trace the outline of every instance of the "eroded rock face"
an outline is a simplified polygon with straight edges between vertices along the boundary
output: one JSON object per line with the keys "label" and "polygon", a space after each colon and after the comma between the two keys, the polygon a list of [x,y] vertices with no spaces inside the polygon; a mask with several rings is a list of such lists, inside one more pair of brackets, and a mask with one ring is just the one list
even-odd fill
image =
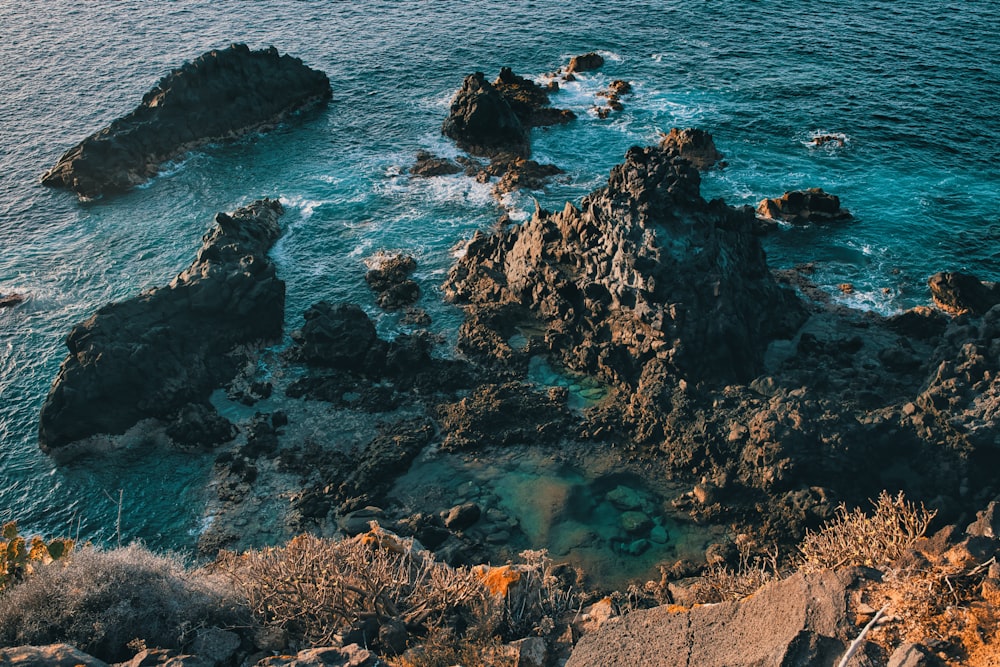
{"label": "eroded rock face", "polygon": [[523,156],[530,155],[530,144],[527,129],[498,90],[486,80],[483,72],[477,72],[466,77],[462,86],[453,99],[449,114],[442,126],[442,133],[455,141],[461,149],[475,155],[492,156],[499,152],[509,152]]}
{"label": "eroded rock face", "polygon": [[712,137],[709,133],[699,129],[684,129],[672,128],[669,134],[662,137],[660,147],[688,159],[699,171],[705,171],[719,164],[725,156],[717,150]]}
{"label": "eroded rock face", "polygon": [[928,283],[934,303],[944,311],[954,315],[969,313],[973,315],[983,315],[1000,302],[1000,284],[982,281],[974,276],[959,272],[939,272],[929,278]]}
{"label": "eroded rock face", "polygon": [[588,53],[572,57],[566,69],[567,73],[590,71],[598,69],[604,65],[604,59],[600,54],[593,52]]}
{"label": "eroded rock face", "polygon": [[549,90],[527,79],[516,74],[508,67],[503,67],[493,85],[508,103],[513,111],[525,126],[530,127],[548,126],[567,123],[575,119],[576,115],[570,110],[557,109],[550,106]]}
{"label": "eroded rock face", "polygon": [[210,51],[170,73],[145,95],[137,108],[67,151],[42,178],[42,184],[71,189],[82,197],[89,198],[126,190],[155,176],[161,164],[205,143],[234,138],[275,124],[293,112],[331,99],[331,88],[327,74],[307,67],[300,59],[278,53],[273,47],[253,52],[246,45],[235,44],[226,49]]}
{"label": "eroded rock face", "polygon": [[230,381],[245,358],[237,348],[279,337],[283,326],[285,287],[266,253],[281,234],[278,219],[283,211],[278,201],[263,199],[228,214],[219,212],[195,261],[166,287],[155,288],[126,301],[106,305],[71,331],[66,341],[70,354],[63,363],[41,411],[39,436],[42,450],[56,455],[71,443],[98,434],[120,434],[145,418],[167,419],[188,403],[204,403],[213,389]]}
{"label": "eroded rock face", "polygon": [[845,209],[841,208],[839,198],[818,188],[813,188],[803,191],[793,191],[784,193],[780,198],[773,198],[762,200],[757,206],[757,215],[770,219],[782,220],[795,224],[807,224],[812,223],[819,224],[850,219],[854,217]]}
{"label": "eroded rock face", "polygon": [[763,252],[751,233],[752,213],[700,198],[698,173],[687,160],[664,148],[632,148],[624,164],[613,169],[607,186],[586,197],[580,210],[569,204],[555,214],[540,210],[528,222],[488,237],[477,233],[450,275],[445,289],[458,302],[472,305],[472,310],[508,303],[524,306],[547,327],[549,348],[570,368],[599,375],[612,382],[637,387],[649,376],[667,373],[677,379],[725,381],[751,378],[760,368],[763,350],[770,338],[787,333],[802,312],[793,296],[778,286],[768,273]]}

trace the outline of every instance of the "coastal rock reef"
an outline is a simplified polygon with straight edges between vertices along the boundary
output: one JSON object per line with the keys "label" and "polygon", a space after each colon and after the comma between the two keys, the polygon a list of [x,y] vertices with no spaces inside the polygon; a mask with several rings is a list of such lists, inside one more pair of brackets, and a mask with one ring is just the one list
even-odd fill
{"label": "coastal rock reef", "polygon": [[274,47],[253,52],[243,44],[235,44],[225,49],[212,50],[166,75],[154,88],[144,95],[141,103],[135,110],[88,137],[65,153],[54,166],[42,176],[42,184],[70,189],[85,199],[126,190],[155,176],[162,164],[206,143],[230,139],[272,126],[294,112],[329,100],[332,94],[328,77],[322,72],[309,68],[300,59],[278,53]]}
{"label": "coastal rock reef", "polygon": [[131,299],[103,307],[72,330],[65,341],[70,353],[63,363],[40,413],[39,440],[43,450],[54,455],[68,455],[72,443],[99,434],[120,434],[144,418],[166,419],[190,403],[205,403],[211,390],[229,381],[246,360],[242,347],[278,338],[283,328],[285,287],[267,253],[282,232],[277,221],[283,210],[277,200],[258,200],[229,214],[219,212],[194,262],[166,287],[154,288]]}

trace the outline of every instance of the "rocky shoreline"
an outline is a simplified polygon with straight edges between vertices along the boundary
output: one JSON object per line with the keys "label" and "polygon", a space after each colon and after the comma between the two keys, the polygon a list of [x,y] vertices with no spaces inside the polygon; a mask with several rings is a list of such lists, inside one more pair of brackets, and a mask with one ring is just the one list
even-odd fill
{"label": "rocky shoreline", "polygon": [[[67,357],[40,414],[40,446],[59,460],[116,447],[137,423],[178,447],[214,456],[214,476],[198,551],[206,557],[308,532],[321,536],[364,535],[373,521],[455,567],[504,562],[516,535],[541,535],[569,518],[575,505],[612,507],[617,532],[609,544],[628,558],[671,540],[658,514],[683,516],[694,524],[727,526],[696,560],[681,556],[661,564],[660,595],[677,604],[682,589],[669,587],[718,565],[736,568],[742,561],[735,539],[790,548],[837,515],[839,504],[855,507],[891,488],[936,510],[939,524],[966,524],[1000,494],[993,472],[1000,463],[1000,300],[996,285],[959,273],[940,273],[929,279],[935,305],[885,317],[836,305],[809,281],[808,267],[780,272],[769,269],[760,239],[762,217],[797,224],[847,219],[837,197],[814,189],[766,201],[756,210],[701,197],[699,170],[725,166],[708,132],[674,129],[656,146],[630,148],[602,188],[556,212],[540,208],[521,225],[504,221],[468,241],[444,283],[445,295],[465,311],[456,350],[445,349],[427,329],[381,338],[369,314],[355,304],[316,302],[286,349],[267,349],[268,374],[261,373],[254,353],[283,334],[284,286],[267,254],[280,233],[281,204],[265,199],[217,218],[194,262],[169,285],[103,308],[69,334]],[[471,156],[450,162],[423,152],[411,172],[417,178],[462,173],[482,181],[498,177],[497,190],[541,187],[559,168],[531,162],[531,127],[572,121],[572,114],[549,107],[549,90],[504,68],[492,84],[480,72],[465,78],[441,131]],[[394,487],[420,457],[451,456],[488,460],[523,450],[621,474],[596,500],[552,484],[537,500],[543,525],[530,527],[481,492],[403,502]],[[828,572],[786,580],[755,601],[677,615],[668,608],[639,613],[584,642],[567,664],[594,664],[614,643],[666,625],[690,636],[693,628],[760,617],[787,603],[785,588],[807,600],[799,615],[817,619],[812,597],[841,608],[849,582]],[[378,257],[365,277],[381,306],[426,322],[412,256]],[[798,664],[844,652],[849,623],[839,616],[798,644],[801,629],[791,628],[782,655],[762,647],[759,664]],[[153,171],[113,164],[108,176],[84,176],[80,160],[61,181],[85,197],[130,186]],[[237,425],[220,416],[207,398],[217,389],[258,413]],[[565,541],[577,549],[609,540],[584,527]],[[712,641],[708,630],[675,649],[690,656]],[[595,53],[570,64],[565,75],[601,66]],[[538,381],[539,364],[574,380],[559,384]],[[596,593],[602,584],[565,572],[579,586]],[[205,56],[183,73],[209,66]],[[82,154],[92,137],[66,154]]]}

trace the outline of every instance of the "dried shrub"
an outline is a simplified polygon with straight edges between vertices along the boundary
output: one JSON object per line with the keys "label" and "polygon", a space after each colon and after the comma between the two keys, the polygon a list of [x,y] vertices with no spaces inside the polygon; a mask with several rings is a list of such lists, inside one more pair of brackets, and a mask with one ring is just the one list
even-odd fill
{"label": "dried shrub", "polygon": [[513,575],[502,592],[492,591],[485,575],[491,568],[455,568],[435,560],[430,552],[414,550],[412,541],[375,528],[353,539],[337,540],[300,535],[284,546],[240,553],[221,553],[214,568],[229,575],[261,624],[282,629],[299,646],[323,645],[367,620],[375,619],[380,625],[389,620],[402,621],[409,633],[409,646],[420,644],[420,648],[394,660],[393,664],[426,667],[434,665],[469,664],[469,655],[480,655],[471,664],[502,664],[502,655],[496,651],[502,640],[551,631],[554,625],[553,617],[571,607],[572,595],[561,590],[545,552],[525,552],[526,563],[508,567]]}
{"label": "dried shrub", "polygon": [[741,600],[749,596],[768,583],[782,578],[778,562],[778,551],[776,547],[763,555],[755,553],[756,544],[742,534],[735,542],[739,553],[739,562],[735,569],[723,564],[714,565],[708,568],[695,586],[693,591],[699,603],[712,603]]}
{"label": "dried shrub", "polygon": [[894,561],[915,544],[924,533],[937,512],[906,502],[902,493],[895,496],[883,491],[873,503],[874,510],[870,517],[858,508],[850,512],[842,504],[837,511],[837,517],[816,532],[809,531],[799,545],[800,559],[799,566],[802,571],[809,571],[846,566],[862,566],[875,567]]}
{"label": "dried shrub", "polygon": [[41,645],[67,641],[88,653],[109,662],[131,658],[134,652],[128,646],[138,640],[150,646],[181,649],[193,636],[196,629],[209,626],[230,626],[247,621],[246,609],[241,607],[227,581],[200,570],[186,570],[180,558],[153,554],[142,546],[133,545],[108,551],[87,547],[74,552],[72,556],[36,568],[32,575],[7,589],[0,598],[0,645]]}

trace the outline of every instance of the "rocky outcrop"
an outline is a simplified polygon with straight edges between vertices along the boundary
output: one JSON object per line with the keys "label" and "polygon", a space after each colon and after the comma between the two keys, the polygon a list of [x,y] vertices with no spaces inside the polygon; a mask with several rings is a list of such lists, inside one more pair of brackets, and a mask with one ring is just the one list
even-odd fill
{"label": "rocky outcrop", "polygon": [[83,652],[68,644],[53,644],[46,646],[21,646],[0,648],[0,665],[8,665],[22,667],[108,667],[107,663]]}
{"label": "rocky outcrop", "polygon": [[290,360],[306,364],[312,369],[311,373],[290,385],[287,393],[293,397],[307,396],[347,407],[353,407],[376,412],[394,409],[404,397],[400,394],[413,389],[432,395],[462,387],[468,387],[473,378],[467,363],[458,360],[440,359],[431,356],[432,342],[423,334],[402,334],[390,342],[379,338],[374,325],[364,311],[356,304],[333,304],[318,301],[305,312],[305,325],[290,335],[295,345],[286,355]]}
{"label": "rocky outcrop", "polygon": [[378,305],[385,310],[399,310],[416,302],[420,296],[420,289],[418,284],[408,276],[416,269],[416,262],[412,256],[397,254],[389,256],[378,256],[371,261],[371,267],[365,276],[365,280],[371,288],[375,294]]}
{"label": "rocky outcrop", "polygon": [[688,160],[700,171],[706,171],[717,165],[722,166],[723,154],[717,150],[712,137],[709,133],[699,129],[684,129],[672,128],[668,135],[663,135],[659,146]]}
{"label": "rocky outcrop", "polygon": [[845,209],[841,208],[839,198],[818,188],[812,188],[807,190],[786,192],[779,198],[764,199],[758,205],[756,210],[758,215],[766,219],[782,220],[796,225],[809,224],[821,224],[850,219],[854,217]]}
{"label": "rocky outcrop", "polygon": [[572,57],[565,71],[569,73],[589,71],[598,69],[604,65],[604,58],[599,54],[595,52],[588,53]]}
{"label": "rocky outcrop", "polygon": [[425,151],[418,151],[416,157],[416,161],[409,171],[412,175],[420,177],[430,177],[448,175],[459,173],[463,171],[463,167],[452,161],[447,159],[438,157]]}
{"label": "rocky outcrop", "polygon": [[487,237],[477,233],[447,279],[446,290],[454,300],[477,309],[506,303],[523,306],[547,328],[546,339],[551,351],[570,368],[634,388],[662,374],[691,381],[727,381],[750,378],[760,370],[764,348],[774,336],[788,335],[802,318],[796,300],[770,277],[761,247],[751,233],[752,212],[702,200],[699,194],[700,176],[687,160],[664,148],[632,148],[624,164],[613,168],[608,185],[585,198],[580,209],[569,204],[559,213],[538,210],[528,222]]}
{"label": "rocky outcrop", "polygon": [[24,295],[16,293],[11,293],[9,294],[0,294],[0,310],[7,308],[11,308],[24,302],[25,298]]}
{"label": "rocky outcrop", "polygon": [[448,116],[442,126],[442,133],[455,141],[460,148],[474,155],[491,156],[501,152],[508,152],[524,156],[531,154],[528,130],[511,108],[507,101],[493,85],[488,82],[482,72],[477,72],[466,77],[461,88],[453,98]]}
{"label": "rocky outcrop", "polygon": [[551,108],[549,97],[550,90],[514,73],[509,67],[503,67],[499,76],[491,85],[480,71],[466,77],[461,88],[452,99],[449,115],[442,125],[442,133],[454,140],[461,149],[471,154],[489,157],[505,154],[523,158],[530,155],[529,128],[566,123],[576,118],[572,111]]}
{"label": "rocky outcrop", "polygon": [[245,45],[235,44],[225,49],[210,51],[170,73],[145,95],[135,110],[88,137],[65,153],[53,168],[43,175],[42,184],[70,189],[86,199],[126,190],[156,175],[161,165],[200,145],[233,138],[274,125],[293,112],[328,100],[332,94],[327,75],[306,66],[300,59],[278,53],[274,47],[253,52]]}
{"label": "rocky outcrop", "polygon": [[696,665],[704,667],[755,667],[761,665],[789,667],[801,665],[836,666],[856,630],[849,622],[847,611],[848,596],[844,581],[831,571],[798,575],[766,586],[746,600],[697,607],[687,610],[666,606],[632,612],[615,621],[606,622],[595,632],[583,636],[571,655],[566,667],[645,665],[653,666]]}
{"label": "rocky outcrop", "polygon": [[550,178],[556,175],[564,173],[562,169],[552,164],[541,164],[534,160],[528,160],[521,157],[510,155],[502,155],[495,158],[485,170],[486,175],[500,177],[493,189],[494,195],[498,196],[521,189],[538,190],[544,188]]}
{"label": "rocky outcrop", "polygon": [[507,102],[512,110],[526,127],[540,127],[567,123],[575,119],[576,115],[570,110],[557,109],[550,106],[549,92],[559,90],[554,81],[550,88],[544,88],[532,81],[516,74],[508,67],[503,67],[493,85]]}
{"label": "rocky outcrop", "polygon": [[972,275],[959,272],[939,272],[929,278],[928,283],[933,301],[942,310],[955,316],[967,313],[978,316],[984,314],[1000,302],[1000,283],[985,282]]}
{"label": "rocky outcrop", "polygon": [[189,403],[204,403],[212,390],[230,381],[244,360],[240,348],[279,337],[283,326],[285,287],[266,253],[281,234],[278,219],[283,209],[278,201],[263,199],[228,214],[219,212],[193,264],[165,287],[155,288],[126,301],[107,305],[72,330],[65,341],[70,353],[64,362],[41,410],[39,434],[42,450],[55,455],[71,453],[70,444],[96,434],[120,434],[144,418],[167,419]]}

